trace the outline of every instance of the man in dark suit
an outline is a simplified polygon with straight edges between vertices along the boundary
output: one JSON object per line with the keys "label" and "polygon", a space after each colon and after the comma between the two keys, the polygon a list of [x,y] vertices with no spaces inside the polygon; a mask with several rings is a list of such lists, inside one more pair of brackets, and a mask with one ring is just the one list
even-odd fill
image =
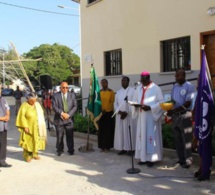
{"label": "man in dark suit", "polygon": [[68,83],[66,82],[62,82],[60,86],[61,91],[54,94],[52,98],[52,101],[53,109],[55,113],[54,120],[54,124],[56,129],[57,141],[56,146],[57,150],[57,154],[59,157],[63,153],[64,147],[64,140],[63,142],[64,135],[64,131],[66,134],[66,141],[69,155],[73,155],[74,153],[74,146],[73,129],[74,125],[73,120],[73,116],[75,113],[77,109],[77,102],[75,98],[75,94],[73,93],[68,92]]}

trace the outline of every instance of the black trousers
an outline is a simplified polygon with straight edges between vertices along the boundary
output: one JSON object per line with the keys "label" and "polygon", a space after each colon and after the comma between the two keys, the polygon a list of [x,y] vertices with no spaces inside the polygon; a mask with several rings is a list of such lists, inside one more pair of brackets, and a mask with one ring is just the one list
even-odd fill
{"label": "black trousers", "polygon": [[98,148],[104,149],[108,149],[113,148],[114,139],[115,125],[115,118],[112,118],[113,112],[114,111],[108,112],[107,112],[101,116],[99,123],[98,140]]}
{"label": "black trousers", "polygon": [[191,115],[192,117],[191,112],[187,112],[181,115],[173,115],[172,120],[173,135],[175,144],[176,150],[178,157],[179,161],[180,161],[183,163],[192,164],[192,137],[193,133]]}
{"label": "black trousers", "polygon": [[6,157],[6,153],[7,139],[7,131],[5,130],[2,132],[0,132],[0,163],[3,164],[5,163]]}
{"label": "black trousers", "polygon": [[74,151],[74,143],[73,130],[73,126],[71,125],[64,125],[62,126],[56,125],[56,130],[57,142],[56,144],[57,152],[63,152],[64,148],[64,132],[66,135],[66,142],[68,150],[69,153],[73,153]]}

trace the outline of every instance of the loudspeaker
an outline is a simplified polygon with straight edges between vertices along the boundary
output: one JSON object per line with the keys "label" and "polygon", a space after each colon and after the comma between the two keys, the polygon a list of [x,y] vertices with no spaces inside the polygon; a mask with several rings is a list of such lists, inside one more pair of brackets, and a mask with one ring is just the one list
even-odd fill
{"label": "loudspeaker", "polygon": [[43,88],[48,89],[46,90],[51,89],[52,89],[52,77],[48,75],[41,75],[40,78],[40,87]]}

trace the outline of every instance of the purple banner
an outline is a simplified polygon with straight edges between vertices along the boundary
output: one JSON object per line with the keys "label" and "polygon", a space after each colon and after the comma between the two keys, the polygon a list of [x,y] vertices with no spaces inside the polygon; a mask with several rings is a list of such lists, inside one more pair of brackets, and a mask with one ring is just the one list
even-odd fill
{"label": "purple banner", "polygon": [[214,106],[213,97],[211,87],[209,80],[207,59],[206,58],[205,52],[206,51],[202,50],[202,62],[201,67],[198,84],[198,88],[196,101],[195,110],[195,128],[194,132],[197,139],[198,139],[199,143],[198,151],[202,161],[202,167],[201,165],[202,173],[203,175],[207,173],[210,168],[212,164],[212,150],[211,139],[212,123],[211,123]]}

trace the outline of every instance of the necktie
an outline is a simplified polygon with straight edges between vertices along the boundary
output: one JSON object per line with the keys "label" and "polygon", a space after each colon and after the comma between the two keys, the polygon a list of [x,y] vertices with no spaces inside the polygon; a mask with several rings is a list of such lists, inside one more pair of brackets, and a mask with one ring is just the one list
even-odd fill
{"label": "necktie", "polygon": [[64,112],[66,112],[67,114],[68,110],[68,106],[67,101],[65,95],[63,95],[63,102]]}

